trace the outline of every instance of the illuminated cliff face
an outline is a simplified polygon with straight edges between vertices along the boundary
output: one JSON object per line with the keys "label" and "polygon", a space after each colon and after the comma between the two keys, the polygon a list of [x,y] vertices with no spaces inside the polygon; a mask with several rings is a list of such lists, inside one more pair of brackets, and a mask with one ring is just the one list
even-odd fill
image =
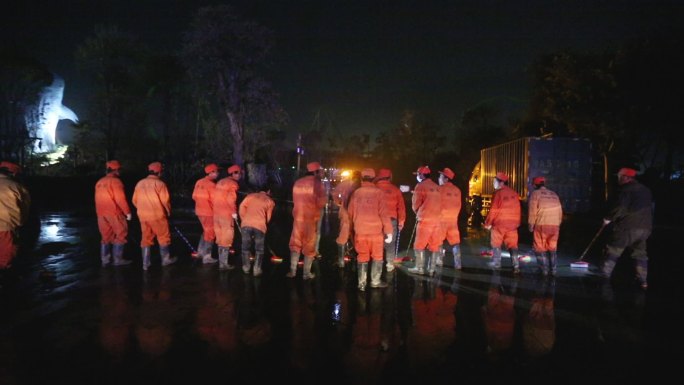
{"label": "illuminated cliff face", "polygon": [[38,100],[37,104],[28,109],[25,116],[26,125],[31,135],[31,136],[41,139],[34,142],[34,152],[39,153],[45,153],[57,151],[55,134],[58,122],[63,119],[67,119],[78,124],[78,116],[71,110],[62,104],[65,82],[61,77],[54,75],[53,83],[42,90]]}

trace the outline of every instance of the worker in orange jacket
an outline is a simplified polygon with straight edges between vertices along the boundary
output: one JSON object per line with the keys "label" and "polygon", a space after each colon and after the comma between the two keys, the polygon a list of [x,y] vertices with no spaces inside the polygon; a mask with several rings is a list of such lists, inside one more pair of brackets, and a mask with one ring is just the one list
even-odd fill
{"label": "worker in orange jacket", "polygon": [[345,264],[344,258],[346,253],[346,247],[347,243],[350,239],[350,226],[348,213],[347,209],[350,196],[361,184],[361,175],[360,171],[353,171],[350,177],[336,185],[332,192],[332,199],[334,204],[338,207],[339,229],[339,233],[336,242],[338,249],[338,259],[337,263],[338,267],[343,268]]}
{"label": "worker in orange jacket", "polygon": [[0,272],[8,270],[11,266],[12,260],[16,257],[18,249],[18,238],[17,229],[25,224],[27,220],[31,201],[30,195],[28,191],[16,178],[21,171],[21,167],[14,163],[7,161],[2,161],[0,164]]}
{"label": "worker in orange jacket", "polygon": [[373,181],[375,177],[375,171],[368,167],[361,172],[362,178],[361,186],[356,190],[350,199],[348,210],[354,236],[354,247],[357,253],[358,290],[365,291],[368,271],[368,263],[372,258],[371,275],[371,288],[377,288],[387,287],[387,283],[381,281],[384,248],[383,239],[385,243],[391,243],[393,238],[393,227],[385,204],[383,191],[376,187]]}
{"label": "worker in orange jacket", "polygon": [[518,255],[518,230],[521,220],[521,207],[519,198],[517,193],[507,185],[509,178],[504,172],[497,172],[493,182],[495,191],[494,193],[490,210],[485,221],[485,229],[490,230],[491,234],[490,244],[493,249],[492,262],[488,265],[496,270],[501,269],[501,262],[502,244],[506,245],[510,252],[512,266],[514,274],[520,274]]}
{"label": "worker in orange jacket", "polygon": [[[420,166],[414,174],[418,182],[414,190],[412,198],[412,208],[416,216],[416,235],[414,243],[415,266],[407,270],[411,273],[424,275],[427,269],[428,275],[433,275],[435,272],[436,263],[439,256],[442,242],[443,241],[441,229],[441,195],[439,190],[439,186],[430,179],[431,171],[428,166]],[[431,253],[426,266],[425,251],[426,247]]]}
{"label": "worker in orange jacket", "polygon": [[253,246],[254,250],[254,264],[252,270],[253,276],[257,277],[262,274],[262,266],[264,251],[265,239],[268,223],[270,222],[275,204],[274,200],[270,196],[270,187],[264,186],[261,191],[248,194],[244,199],[239,206],[239,216],[241,220],[242,252],[242,269],[245,274],[249,274],[250,270],[250,256]]}
{"label": "worker in orange jacket", "polygon": [[211,162],[204,167],[205,176],[196,181],[191,198],[195,201],[195,212],[202,227],[203,231],[197,250],[198,258],[202,258],[203,264],[212,264],[219,261],[212,257],[213,246],[215,239],[213,205],[213,197],[216,187],[216,180],[218,176],[218,166]]}
{"label": "worker in orange jacket", "polygon": [[241,179],[242,171],[239,165],[233,164],[227,170],[227,176],[218,181],[215,192],[212,199],[214,212],[213,213],[214,225],[219,253],[219,270],[230,270],[236,267],[229,262],[230,250],[234,240],[234,224],[238,219],[237,193],[239,189],[238,181]]}
{"label": "worker in orange jacket", "polygon": [[137,183],[134,190],[132,201],[137,210],[137,215],[140,221],[142,234],[141,241],[143,270],[147,270],[151,263],[151,247],[154,243],[155,236],[158,240],[162,266],[166,266],[175,263],[177,259],[170,256],[170,247],[171,239],[168,218],[171,214],[170,196],[166,184],[161,178],[163,167],[159,161],[148,164],[148,176]]}
{"label": "worker in orange jacket", "polygon": [[397,186],[391,182],[392,176],[391,170],[387,168],[383,168],[378,171],[378,174],[375,180],[376,187],[383,191],[384,195],[384,202],[386,206],[387,214],[390,218],[393,230],[392,232],[393,238],[391,242],[385,245],[384,250],[386,269],[388,273],[394,271],[394,261],[396,257],[397,247],[397,243],[399,238],[399,234],[404,226],[406,218],[406,205],[402,193]]}
{"label": "worker in orange jacket", "polygon": [[307,166],[307,174],[295,181],[292,191],[293,201],[293,225],[289,243],[290,253],[290,270],[286,276],[290,278],[295,277],[300,254],[304,255],[303,279],[307,280],[315,277],[311,270],[314,258],[317,254],[316,241],[318,234],[318,224],[322,210],[325,206],[328,198],[321,180],[324,172],[319,162],[309,162]]}
{"label": "worker in orange jacket", "polygon": [[113,264],[117,266],[130,264],[132,261],[123,258],[124,247],[127,242],[128,224],[132,217],[131,211],[127,202],[123,184],[119,176],[121,167],[119,160],[111,160],[106,163],[106,175],[98,180],[95,186],[95,204],[99,230],[101,235],[100,254],[102,266],[108,266],[113,255]]}
{"label": "worker in orange jacket", "polygon": [[563,215],[562,204],[557,194],[545,186],[545,177],[538,176],[533,179],[534,191],[531,192],[528,207],[528,223],[529,231],[533,233],[533,246],[538,263],[544,276],[548,275],[550,269],[551,274],[555,275],[557,271],[557,246],[559,237],[560,227]]}
{"label": "worker in orange jacket", "polygon": [[[449,168],[444,168],[440,173],[438,181],[441,198],[441,225],[443,236],[442,246],[443,246],[445,240],[450,247],[454,258],[454,267],[457,271],[461,269],[460,234],[458,226],[458,220],[461,209],[462,201],[462,197],[461,190],[451,182],[456,174]],[[436,265],[443,266],[443,258],[446,250],[442,247]]]}

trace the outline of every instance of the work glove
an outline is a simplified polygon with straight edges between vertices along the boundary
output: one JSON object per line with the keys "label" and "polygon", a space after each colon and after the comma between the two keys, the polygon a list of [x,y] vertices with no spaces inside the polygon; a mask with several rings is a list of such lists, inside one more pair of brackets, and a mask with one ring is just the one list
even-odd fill
{"label": "work glove", "polygon": [[604,218],[603,221],[603,226],[606,226],[611,223],[611,220],[607,219]]}
{"label": "work glove", "polygon": [[238,219],[238,215],[237,213],[233,213],[232,216],[232,218],[236,220]]}
{"label": "work glove", "polygon": [[491,230],[492,226],[493,225],[487,225],[483,227],[485,228],[483,229],[490,230]]}
{"label": "work glove", "polygon": [[386,234],[384,242],[389,244],[390,243],[391,243],[393,239],[393,235],[391,234]]}
{"label": "work glove", "polygon": [[127,221],[131,221],[132,217],[132,214],[130,213],[128,214],[126,214],[126,219]]}
{"label": "work glove", "polygon": [[401,231],[403,229],[404,225],[404,223],[399,223],[398,226],[399,231]]}
{"label": "work glove", "polygon": [[530,232],[534,232],[534,227],[536,227],[532,224],[529,225],[529,230]]}

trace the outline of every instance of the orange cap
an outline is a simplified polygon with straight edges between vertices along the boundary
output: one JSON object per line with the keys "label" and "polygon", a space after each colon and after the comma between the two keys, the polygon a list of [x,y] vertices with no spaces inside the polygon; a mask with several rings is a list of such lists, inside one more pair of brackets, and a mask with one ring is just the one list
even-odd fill
{"label": "orange cap", "polygon": [[319,162],[311,162],[307,164],[307,171],[309,172],[313,172],[318,170],[322,168]]}
{"label": "orange cap", "polygon": [[153,162],[148,165],[148,171],[153,171],[156,173],[161,173],[163,167],[161,163],[159,162]]}
{"label": "orange cap", "polygon": [[533,185],[537,185],[545,183],[545,177],[541,176],[540,176],[533,178],[533,182],[532,180]]}
{"label": "orange cap", "polygon": [[208,174],[218,171],[218,167],[216,164],[212,163],[208,164],[204,167],[204,169],[205,173]]}
{"label": "orange cap", "polygon": [[504,182],[508,181],[509,178],[507,174],[503,172],[500,171],[496,173],[496,179],[498,179]]}
{"label": "orange cap", "polygon": [[630,177],[635,177],[636,175],[636,170],[631,168],[622,168],[618,171],[617,175],[622,175]]}
{"label": "orange cap", "polygon": [[241,168],[239,165],[235,164],[228,167],[227,172],[228,174],[232,174],[235,172],[241,172]]}
{"label": "orange cap", "polygon": [[374,169],[370,168],[366,168],[362,170],[361,175],[363,177],[369,177],[373,178],[375,177],[375,173]]}
{"label": "orange cap", "polygon": [[15,175],[21,172],[21,167],[18,165],[12,162],[7,161],[4,161],[0,162],[0,168],[2,168],[6,169],[11,173]]}
{"label": "orange cap", "polygon": [[416,172],[412,173],[415,175],[420,174],[430,174],[431,172],[428,166],[422,166],[418,168]]}
{"label": "orange cap", "polygon": [[111,160],[106,162],[106,168],[112,170],[117,170],[121,168],[120,162],[117,160]]}
{"label": "orange cap", "polygon": [[445,168],[441,171],[439,171],[439,173],[445,175],[447,178],[452,179],[455,177],[455,173],[449,168]]}
{"label": "orange cap", "polygon": [[377,178],[390,178],[392,177],[392,173],[390,169],[386,168],[382,168],[378,170]]}

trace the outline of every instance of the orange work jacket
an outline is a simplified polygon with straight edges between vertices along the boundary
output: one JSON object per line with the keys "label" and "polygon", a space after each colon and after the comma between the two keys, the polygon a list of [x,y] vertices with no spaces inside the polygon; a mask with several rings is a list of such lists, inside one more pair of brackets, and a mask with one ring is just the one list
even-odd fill
{"label": "orange work jacket", "polygon": [[213,216],[213,204],[212,199],[216,186],[216,181],[207,176],[206,177],[199,179],[195,184],[192,195],[192,198],[195,202],[195,214],[198,216]]}
{"label": "orange work jacket", "polygon": [[485,222],[485,226],[495,226],[504,229],[512,230],[519,227],[521,220],[521,207],[518,194],[508,186],[504,186],[494,192],[491,208]]}
{"label": "orange work jacket", "polygon": [[551,225],[560,226],[563,214],[561,202],[557,194],[545,187],[541,187],[530,194],[528,209],[528,223],[532,225]]}
{"label": "orange work jacket", "polygon": [[266,233],[267,229],[267,224],[270,222],[275,203],[266,192],[258,192],[254,193],[248,194],[241,203],[239,207],[239,214],[242,227],[252,227]]}
{"label": "orange work jacket", "polygon": [[425,179],[415,187],[412,199],[412,207],[418,221],[431,222],[438,222],[441,217],[441,196],[439,190],[439,186],[430,179]]}
{"label": "orange work jacket", "polygon": [[461,190],[456,186],[450,182],[447,182],[440,186],[440,190],[442,210],[441,213],[443,222],[450,222],[457,221],[461,208],[462,203],[461,198]]}
{"label": "orange work jacket", "polygon": [[321,181],[312,175],[308,175],[298,179],[294,184],[292,192],[294,205],[292,214],[295,221],[317,221],[320,217],[321,209],[327,204],[327,194]]}
{"label": "orange work jacket", "polygon": [[399,188],[390,182],[389,180],[383,179],[376,182],[376,186],[384,192],[384,200],[387,210],[387,215],[391,218],[397,219],[399,227],[403,227],[406,219],[406,207],[403,195]]}
{"label": "orange work jacket", "polygon": [[152,221],[168,217],[171,212],[170,196],[166,185],[157,175],[149,175],[137,183],[134,190],[132,201],[137,210],[137,215],[141,221]]}
{"label": "orange work jacket", "polygon": [[390,218],[387,214],[386,206],[384,202],[384,193],[371,182],[363,181],[361,187],[355,191],[350,200],[348,210],[352,226],[355,234],[362,235],[392,234],[393,230]]}
{"label": "orange work jacket", "polygon": [[95,203],[97,216],[123,215],[124,216],[130,214],[131,211],[125,196],[124,186],[120,178],[112,173],[108,173],[107,175],[99,179],[95,186]]}
{"label": "orange work jacket", "polygon": [[239,184],[229,176],[220,180],[216,185],[212,199],[213,205],[213,215],[215,216],[231,217],[233,213],[237,213],[237,192],[239,189]]}

